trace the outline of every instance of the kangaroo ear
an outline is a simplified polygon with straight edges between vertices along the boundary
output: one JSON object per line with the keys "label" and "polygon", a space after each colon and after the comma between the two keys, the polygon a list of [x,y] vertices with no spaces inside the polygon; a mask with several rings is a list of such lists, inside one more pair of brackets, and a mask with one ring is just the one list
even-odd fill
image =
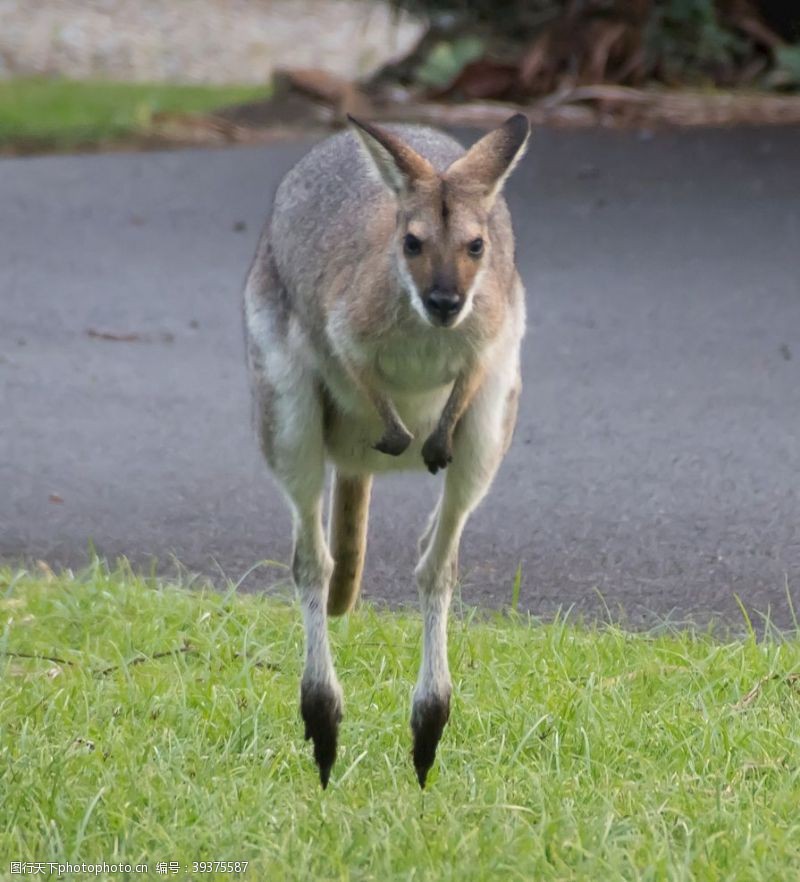
{"label": "kangaroo ear", "polygon": [[484,136],[461,157],[450,165],[444,176],[447,181],[455,183],[461,189],[474,192],[484,198],[490,204],[501,190],[506,180],[524,154],[530,133],[530,123],[525,115],[519,113],[510,117],[503,125]]}
{"label": "kangaroo ear", "polygon": [[435,172],[431,164],[394,134],[372,124],[358,120],[348,114],[348,120],[383,182],[398,195],[410,191],[418,181],[434,176]]}

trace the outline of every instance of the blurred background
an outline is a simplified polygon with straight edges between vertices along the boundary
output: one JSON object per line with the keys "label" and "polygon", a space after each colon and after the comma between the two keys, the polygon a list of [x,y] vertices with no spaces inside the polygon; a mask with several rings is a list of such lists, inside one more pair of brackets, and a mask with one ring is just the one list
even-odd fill
{"label": "blurred background", "polygon": [[[797,120],[800,79],[800,5],[789,0],[477,0],[84,0],[0,0],[0,149],[24,151],[91,145],[128,138],[143,142],[242,141],[264,137],[264,129],[340,121],[347,109],[396,118],[433,119],[476,125],[490,124],[507,111],[481,102],[513,102],[527,107],[535,120],[565,125],[637,123],[643,120],[695,124]],[[211,112],[244,103],[237,111]]]}
{"label": "blurred background", "polygon": [[[514,590],[521,606],[546,615],[566,606],[634,620],[740,618],[738,600],[787,624],[800,568],[800,248],[800,4],[782,0],[240,0],[0,0],[0,397],[10,418],[0,422],[0,560],[79,568],[95,553],[168,572],[183,568],[257,589],[286,586],[290,516],[259,455],[250,426],[240,313],[241,286],[279,179],[315,141],[343,125],[347,111],[379,120],[423,121],[451,130],[465,145],[521,107],[535,125],[530,151],[506,187],[517,236],[518,265],[528,292],[529,333],[523,352],[524,390],[516,438],[491,493],[470,522],[462,559],[462,591],[467,602],[504,606]],[[364,594],[371,600],[412,601],[415,540],[440,488],[438,478],[382,478],[374,494]]]}
{"label": "blurred background", "polygon": [[79,79],[109,79],[141,82],[166,80],[181,83],[234,84],[267,84],[277,66],[319,66],[353,78],[368,72],[392,54],[407,51],[419,36],[423,25],[406,14],[394,14],[386,3],[354,0],[175,0],[168,2],[161,0],[44,0],[33,3],[4,0],[0,7],[4,25],[0,43],[5,76],[56,76]]}

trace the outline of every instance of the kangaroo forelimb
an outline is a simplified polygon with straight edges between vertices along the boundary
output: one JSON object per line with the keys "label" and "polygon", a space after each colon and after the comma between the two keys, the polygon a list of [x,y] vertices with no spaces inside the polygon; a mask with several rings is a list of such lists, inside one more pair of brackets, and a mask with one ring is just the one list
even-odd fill
{"label": "kangaroo forelimb", "polygon": [[390,398],[378,390],[368,375],[352,366],[348,366],[348,373],[354,384],[371,403],[383,423],[383,434],[373,446],[378,451],[391,456],[399,456],[408,448],[414,437],[404,424]]}
{"label": "kangaroo forelimb", "polygon": [[452,461],[453,445],[453,435],[458,423],[470,404],[483,379],[484,371],[479,365],[473,365],[460,373],[455,382],[436,427],[424,444],[422,450],[423,459],[431,474],[436,474],[439,469],[444,469]]}

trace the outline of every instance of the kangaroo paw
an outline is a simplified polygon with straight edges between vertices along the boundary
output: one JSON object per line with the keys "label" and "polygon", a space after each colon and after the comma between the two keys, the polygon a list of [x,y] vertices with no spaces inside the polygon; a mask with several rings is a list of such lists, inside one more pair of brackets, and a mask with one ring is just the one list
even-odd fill
{"label": "kangaroo paw", "polygon": [[313,740],[315,761],[318,767],[322,789],[327,788],[332,767],[335,762],[339,724],[342,717],[342,705],[340,696],[327,685],[303,683],[301,687],[301,713],[305,726],[305,740]]}
{"label": "kangaroo paw", "polygon": [[399,456],[407,449],[414,437],[403,426],[394,426],[387,429],[379,441],[374,445],[374,449],[385,454],[393,456]]}
{"label": "kangaroo paw", "polygon": [[439,469],[444,469],[452,460],[452,444],[449,438],[438,432],[433,432],[425,442],[422,449],[422,457],[429,471],[435,475]]}

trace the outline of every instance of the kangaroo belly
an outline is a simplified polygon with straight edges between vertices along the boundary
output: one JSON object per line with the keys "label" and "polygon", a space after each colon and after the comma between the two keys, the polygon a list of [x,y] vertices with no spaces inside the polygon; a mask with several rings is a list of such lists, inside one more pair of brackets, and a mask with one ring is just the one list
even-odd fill
{"label": "kangaroo belly", "polygon": [[414,437],[409,447],[399,456],[391,456],[373,449],[385,429],[372,409],[350,395],[343,402],[333,392],[325,423],[325,444],[328,457],[343,473],[354,474],[425,468],[421,453],[422,445],[435,428],[448,397],[451,386],[445,386],[437,389],[414,393],[397,392],[391,398],[402,420]]}

